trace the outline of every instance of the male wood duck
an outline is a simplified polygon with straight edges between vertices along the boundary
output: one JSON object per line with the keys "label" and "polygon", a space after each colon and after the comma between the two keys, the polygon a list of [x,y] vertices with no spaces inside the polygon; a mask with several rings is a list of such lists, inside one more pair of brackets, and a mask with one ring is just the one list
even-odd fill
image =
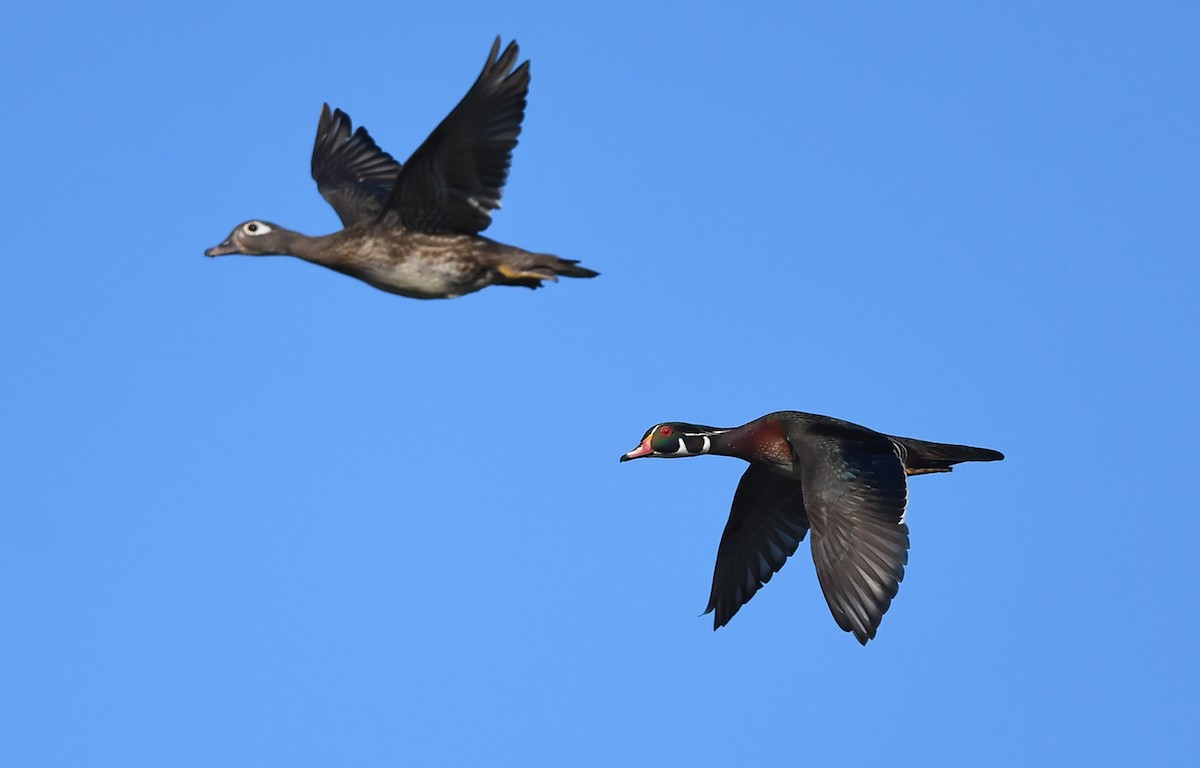
{"label": "male wood duck", "polygon": [[784,564],[812,528],[811,547],[819,581],[833,616],[842,629],[853,634],[863,646],[873,637],[903,578],[910,541],[905,520],[906,476],[949,471],[959,462],[1002,460],[1004,455],[993,450],[886,435],[840,419],[793,411],[782,411],[763,416],[740,427],[723,429],[676,422],[662,423],[648,430],[638,446],[621,457],[621,462],[644,457],[683,457],[711,454],[738,457],[750,463],[735,492],[731,514],[721,538],[707,612],[714,612],[714,630],[725,625]]}
{"label": "male wood duck", "polygon": [[512,41],[500,55],[500,38],[496,39],[482,72],[470,90],[403,166],[376,145],[363,126],[353,132],[348,114],[323,105],[312,158],[312,175],[321,194],[340,216],[344,230],[313,238],[260,219],[239,224],[221,244],[207,250],[205,255],[291,255],[354,277],[382,290],[413,298],[454,298],[495,284],[536,288],[561,276],[585,278],[599,274],[572,261],[507,245],[478,235],[491,223],[491,211],[498,208],[523,118],[530,75],[528,59],[514,69],[520,49]]}

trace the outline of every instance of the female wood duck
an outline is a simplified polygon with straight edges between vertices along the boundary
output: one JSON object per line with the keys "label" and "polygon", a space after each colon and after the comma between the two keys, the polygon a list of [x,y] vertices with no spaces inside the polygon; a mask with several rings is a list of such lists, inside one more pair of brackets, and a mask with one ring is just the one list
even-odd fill
{"label": "female wood duck", "polygon": [[994,450],[889,436],[840,419],[793,411],[782,411],[764,416],[737,428],[722,429],[675,422],[659,424],[647,431],[638,447],[621,456],[621,462],[643,457],[685,457],[712,453],[740,458],[750,463],[735,492],[731,513],[720,542],[707,612],[714,612],[714,630],[724,625],[780,569],[812,528],[812,553],[822,590],[837,624],[865,645],[874,635],[903,577],[910,542],[905,521],[906,476],[951,471],[953,463],[1002,460],[1004,455]]}
{"label": "female wood duck", "polygon": [[557,281],[558,276],[593,277],[599,273],[549,254],[533,253],[477,235],[491,223],[491,211],[498,208],[523,118],[530,75],[528,60],[514,69],[519,49],[514,41],[499,55],[500,38],[496,39],[482,72],[472,88],[403,166],[376,145],[363,126],[352,132],[350,118],[344,112],[323,106],[312,158],[312,175],[322,195],[338,214],[345,228],[330,235],[310,237],[258,219],[240,223],[222,243],[206,251],[206,255],[291,255],[354,277],[382,290],[413,298],[454,298],[495,284],[539,288],[544,280]]}

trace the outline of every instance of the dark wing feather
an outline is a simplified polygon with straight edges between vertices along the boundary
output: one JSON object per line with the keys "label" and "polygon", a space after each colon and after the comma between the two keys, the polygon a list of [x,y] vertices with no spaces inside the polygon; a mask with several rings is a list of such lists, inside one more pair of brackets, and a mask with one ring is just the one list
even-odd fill
{"label": "dark wing feather", "polygon": [[339,215],[345,228],[360,222],[376,220],[383,211],[402,167],[390,154],[381,150],[363,127],[353,131],[350,117],[340,109],[331,111],[327,103],[322,110],[312,157],[312,175],[321,194]]}
{"label": "dark wing feather", "polygon": [[805,510],[801,485],[797,480],[775,474],[763,465],[752,463],[741,479],[734,496],[731,513],[720,542],[709,603],[705,613],[714,612],[714,629],[724,626],[784,564],[805,537],[809,525]]}
{"label": "dark wing feather", "polygon": [[853,633],[862,645],[873,637],[903,578],[909,545],[908,528],[904,521],[906,486],[904,467],[889,439],[882,435],[865,436],[859,434],[842,437],[824,433],[792,440],[793,448],[801,467],[804,501],[813,533],[811,545],[819,581],[833,616],[842,629]]}
{"label": "dark wing feather", "polygon": [[523,119],[530,74],[528,61],[513,69],[519,52],[516,43],[512,43],[498,56],[500,41],[497,37],[481,74],[467,94],[406,162],[387,203],[384,217],[396,220],[408,229],[431,234],[459,233],[474,234],[487,228],[491,221],[491,211],[500,207],[500,200]]}

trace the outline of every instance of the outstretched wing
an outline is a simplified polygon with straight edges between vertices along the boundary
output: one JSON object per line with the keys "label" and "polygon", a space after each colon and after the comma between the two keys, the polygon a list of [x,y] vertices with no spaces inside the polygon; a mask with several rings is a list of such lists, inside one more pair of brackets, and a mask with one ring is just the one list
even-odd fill
{"label": "outstretched wing", "polygon": [[887,436],[879,435],[871,439],[862,435],[810,434],[791,442],[800,465],[805,507],[812,530],[812,553],[821,586],[834,618],[842,629],[853,633],[862,645],[873,637],[903,578],[909,544],[908,529],[905,523],[906,485],[904,466]]}
{"label": "outstretched wing", "polygon": [[724,626],[783,565],[794,552],[807,533],[809,525],[805,509],[801,485],[797,480],[778,475],[762,465],[752,463],[742,477],[734,496],[731,513],[720,542],[708,606],[705,613],[714,612],[714,629]]}
{"label": "outstretched wing", "polygon": [[487,228],[491,221],[491,211],[500,207],[500,200],[523,119],[530,74],[528,60],[513,70],[519,51],[514,41],[498,56],[501,39],[497,38],[480,76],[462,100],[406,162],[387,202],[383,217],[393,218],[408,229],[432,234],[449,233],[474,234]]}
{"label": "outstretched wing", "polygon": [[401,169],[401,164],[378,147],[364,127],[353,130],[349,116],[340,109],[332,111],[326,103],[322,109],[312,157],[312,175],[321,194],[336,211],[346,228],[363,221],[376,220],[383,211]]}

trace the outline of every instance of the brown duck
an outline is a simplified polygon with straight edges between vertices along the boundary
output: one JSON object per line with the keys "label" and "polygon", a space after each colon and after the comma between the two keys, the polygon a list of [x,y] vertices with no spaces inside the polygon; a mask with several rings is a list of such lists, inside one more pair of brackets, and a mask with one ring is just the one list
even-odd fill
{"label": "brown duck", "polygon": [[523,118],[530,76],[528,59],[517,67],[518,45],[512,41],[501,54],[497,37],[481,74],[470,90],[403,166],[376,145],[363,126],[352,132],[350,117],[340,110],[322,109],[312,159],[312,175],[322,195],[338,214],[345,229],[325,236],[307,236],[261,219],[239,224],[222,243],[206,251],[206,255],[289,255],[352,276],[386,292],[414,298],[454,298],[495,284],[539,288],[544,280],[557,281],[558,276],[593,277],[599,274],[572,261],[507,245],[478,235],[491,223],[491,211],[498,208]]}
{"label": "brown duck", "polygon": [[890,436],[837,418],[792,411],[770,413],[738,428],[722,429],[675,422],[659,424],[647,431],[638,447],[621,456],[621,461],[645,457],[683,457],[710,454],[738,457],[750,463],[735,492],[731,513],[720,542],[707,612],[714,612],[714,630],[725,625],[784,564],[812,528],[811,550],[821,588],[837,624],[865,645],[874,635],[904,576],[909,540],[905,519],[907,475],[948,472],[959,462],[1001,460],[1004,455],[994,450]]}

